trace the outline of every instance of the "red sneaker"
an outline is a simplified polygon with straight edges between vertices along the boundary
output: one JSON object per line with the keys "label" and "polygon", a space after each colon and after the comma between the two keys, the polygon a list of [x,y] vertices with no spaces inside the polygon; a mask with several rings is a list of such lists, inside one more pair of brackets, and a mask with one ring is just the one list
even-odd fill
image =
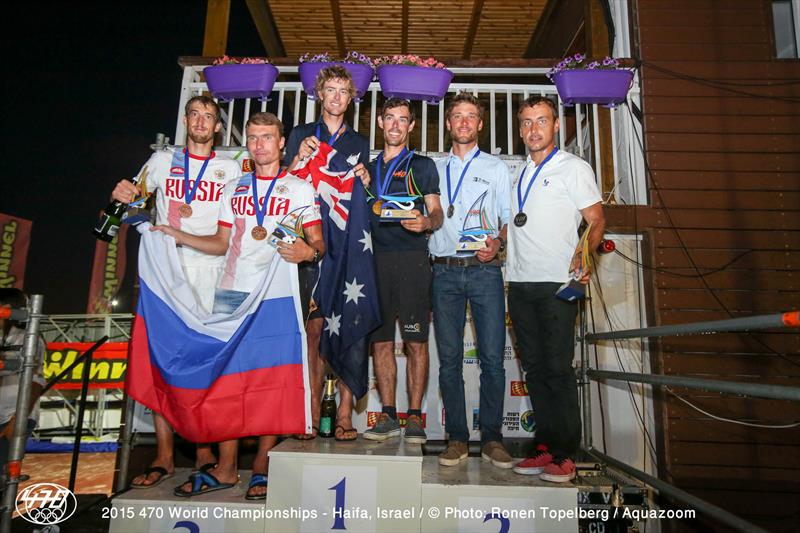
{"label": "red sneaker", "polygon": [[540,479],[551,482],[560,483],[568,482],[576,477],[576,468],[574,462],[568,458],[556,460],[546,466],[540,476]]}
{"label": "red sneaker", "polygon": [[541,474],[544,470],[546,466],[552,463],[553,459],[552,455],[548,451],[547,445],[539,444],[536,449],[536,453],[531,457],[524,460],[517,464],[513,469],[515,473],[526,475],[534,475]]}

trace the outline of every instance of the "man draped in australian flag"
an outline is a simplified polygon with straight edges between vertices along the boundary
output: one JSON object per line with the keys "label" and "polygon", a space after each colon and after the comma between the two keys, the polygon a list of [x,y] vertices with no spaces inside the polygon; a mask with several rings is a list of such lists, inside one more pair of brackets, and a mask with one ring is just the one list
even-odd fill
{"label": "man draped in australian flag", "polygon": [[319,194],[323,221],[323,232],[327,253],[320,266],[304,263],[299,268],[301,284],[316,285],[314,296],[317,307],[307,318],[308,354],[310,379],[313,433],[296,438],[314,438],[319,428],[321,395],[325,358],[339,377],[340,400],[334,434],[337,440],[355,440],[358,434],[352,424],[353,394],[357,398],[366,394],[368,376],[367,335],[380,324],[370,231],[365,192],[359,180],[367,174],[364,166],[369,160],[369,145],[367,139],[355,131],[346,123],[344,115],[355,93],[352,77],[346,69],[336,66],[320,70],[314,89],[322,107],[319,121],[293,128],[287,143],[284,163],[292,173],[311,182]]}

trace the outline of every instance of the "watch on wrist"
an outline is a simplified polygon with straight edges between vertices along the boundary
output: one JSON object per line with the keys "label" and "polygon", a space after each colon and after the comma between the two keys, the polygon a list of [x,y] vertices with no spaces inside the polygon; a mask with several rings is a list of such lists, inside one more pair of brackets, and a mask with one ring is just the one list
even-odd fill
{"label": "watch on wrist", "polygon": [[321,254],[319,250],[315,248],[314,247],[314,252],[313,257],[311,261],[313,263],[319,263],[321,259]]}
{"label": "watch on wrist", "polygon": [[503,238],[499,236],[497,238],[500,242],[500,246],[498,252],[502,252],[505,251],[506,247],[506,240]]}

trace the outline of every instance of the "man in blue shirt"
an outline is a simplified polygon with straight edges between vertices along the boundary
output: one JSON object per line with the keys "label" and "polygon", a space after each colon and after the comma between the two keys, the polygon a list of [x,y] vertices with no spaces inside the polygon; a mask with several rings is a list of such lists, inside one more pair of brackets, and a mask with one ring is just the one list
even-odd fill
{"label": "man in blue shirt", "polygon": [[[356,93],[351,74],[344,67],[332,66],[321,70],[317,77],[315,89],[322,108],[319,121],[293,127],[287,141],[283,163],[290,171],[303,159],[310,158],[321,142],[325,142],[337,151],[327,167],[334,172],[346,170],[355,165],[357,177],[361,178],[365,173],[364,165],[369,162],[369,143],[367,139],[355,131],[345,120],[345,112]],[[312,423],[315,432],[300,439],[314,438],[319,427],[322,385],[325,363],[320,354],[320,342],[323,324],[322,313],[313,305],[306,324],[311,391]],[[355,440],[358,434],[352,425],[353,394],[343,381],[338,379],[340,396],[335,433],[336,440]],[[300,263],[299,270],[301,289],[310,292],[319,282],[319,266],[315,263]],[[330,223],[326,219],[323,224]]]}
{"label": "man in blue shirt", "polygon": [[[364,432],[364,439],[382,441],[400,434],[396,405],[397,366],[394,353],[395,323],[399,318],[401,335],[407,356],[407,377],[409,401],[404,438],[409,443],[422,444],[426,442],[421,406],[428,375],[429,361],[428,339],[429,335],[431,270],[427,250],[427,233],[441,227],[443,215],[439,198],[439,182],[435,164],[431,159],[408,150],[407,141],[415,123],[415,117],[409,101],[391,97],[384,104],[377,122],[384,133],[384,151],[366,167],[371,179],[369,184],[371,236],[376,267],[382,326],[371,334],[374,368],[382,404],[382,412],[375,426]],[[391,207],[384,195],[417,198],[407,203],[410,219],[382,221],[381,208]]]}
{"label": "man in blue shirt", "polygon": [[500,261],[497,256],[505,247],[505,239],[510,212],[510,180],[506,164],[496,157],[480,152],[477,143],[485,112],[484,105],[470,93],[459,93],[450,103],[446,112],[446,126],[452,138],[452,147],[448,157],[437,162],[441,190],[447,195],[443,200],[443,208],[447,215],[441,228],[433,233],[429,246],[433,261],[433,310],[437,347],[440,360],[439,383],[445,410],[445,425],[449,438],[448,447],[439,457],[439,464],[453,467],[468,456],[469,433],[465,410],[465,398],[463,376],[463,343],[467,301],[469,303],[476,334],[481,373],[479,423],[481,432],[482,458],[500,468],[512,468],[512,460],[502,444],[502,420],[505,377],[503,358],[506,338],[504,288]]}

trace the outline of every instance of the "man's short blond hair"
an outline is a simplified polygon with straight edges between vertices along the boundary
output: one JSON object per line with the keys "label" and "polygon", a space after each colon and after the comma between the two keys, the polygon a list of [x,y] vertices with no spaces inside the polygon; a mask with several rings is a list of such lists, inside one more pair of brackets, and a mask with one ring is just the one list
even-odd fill
{"label": "man's short blond hair", "polygon": [[324,84],[328,81],[337,79],[348,82],[350,97],[353,98],[356,96],[356,91],[352,76],[346,68],[338,65],[334,65],[332,66],[321,69],[317,76],[315,84],[315,92],[318,94],[323,92]]}

